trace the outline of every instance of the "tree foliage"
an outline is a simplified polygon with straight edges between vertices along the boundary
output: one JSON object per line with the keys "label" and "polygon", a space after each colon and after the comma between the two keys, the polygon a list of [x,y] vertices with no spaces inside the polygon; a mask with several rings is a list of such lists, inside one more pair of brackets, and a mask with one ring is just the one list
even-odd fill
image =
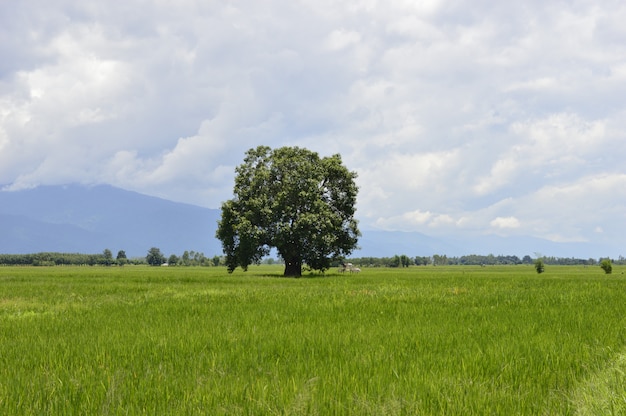
{"label": "tree foliage", "polygon": [[159,266],[167,261],[165,257],[162,253],[160,249],[156,247],[152,247],[148,252],[147,256],[146,257],[146,261],[149,265],[154,266]]}
{"label": "tree foliage", "polygon": [[123,250],[119,250],[116,257],[116,262],[117,260],[118,265],[122,266],[128,262],[127,256],[125,251]]}
{"label": "tree foliage", "polygon": [[545,268],[544,263],[542,259],[537,259],[536,261],[535,259],[534,266],[535,268],[537,273],[540,274],[544,272],[545,270]]}
{"label": "tree foliage", "polygon": [[340,155],[321,158],[317,153],[297,147],[284,147],[273,150],[265,145],[247,151],[243,164],[237,167],[233,199],[224,202],[216,236],[221,240],[229,273],[239,266],[246,270],[250,264],[257,263],[274,247],[285,262],[285,276],[300,276],[303,263],[315,270],[327,270],[333,259],[347,256],[356,248],[359,232],[354,216],[357,191],[355,172],[350,172],[342,163]]}
{"label": "tree foliage", "polygon": [[103,255],[106,267],[107,266],[109,266],[113,264],[114,262],[111,250],[107,248],[103,251]]}
{"label": "tree foliage", "polygon": [[602,259],[600,263],[600,267],[604,270],[605,274],[611,274],[612,272],[612,264],[610,259],[606,258],[604,259]]}

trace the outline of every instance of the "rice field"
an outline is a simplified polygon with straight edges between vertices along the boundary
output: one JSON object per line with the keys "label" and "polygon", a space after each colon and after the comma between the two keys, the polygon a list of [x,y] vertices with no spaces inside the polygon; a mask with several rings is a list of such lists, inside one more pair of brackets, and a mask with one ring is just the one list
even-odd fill
{"label": "rice field", "polygon": [[123,267],[0,267],[0,414],[7,415],[426,415],[626,415],[626,280],[619,265],[607,276],[597,267],[550,266],[539,276],[532,266],[471,267],[413,267],[406,269],[364,268],[358,276],[332,272],[295,279],[282,278],[279,266],[258,266],[229,276],[223,268]]}

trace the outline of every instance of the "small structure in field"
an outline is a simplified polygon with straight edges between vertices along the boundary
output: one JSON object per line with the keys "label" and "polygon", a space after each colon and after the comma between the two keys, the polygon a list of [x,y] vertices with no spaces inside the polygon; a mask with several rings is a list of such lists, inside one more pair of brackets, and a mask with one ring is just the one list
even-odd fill
{"label": "small structure in field", "polygon": [[339,268],[339,272],[343,273],[347,272],[354,273],[358,273],[362,270],[360,268],[356,267],[351,263],[342,263]]}

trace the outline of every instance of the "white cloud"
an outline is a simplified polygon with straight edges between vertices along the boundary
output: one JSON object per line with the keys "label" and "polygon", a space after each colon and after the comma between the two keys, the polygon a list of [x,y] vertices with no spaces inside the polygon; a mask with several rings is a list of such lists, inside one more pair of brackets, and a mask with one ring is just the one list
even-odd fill
{"label": "white cloud", "polygon": [[490,224],[492,227],[497,228],[503,229],[506,228],[519,228],[521,224],[519,220],[512,216],[510,217],[498,217],[491,221]]}
{"label": "white cloud", "polygon": [[345,30],[346,29],[336,29],[331,32],[328,36],[326,40],[326,44],[328,48],[332,51],[339,51],[359,42],[362,39],[358,32]]}
{"label": "white cloud", "polygon": [[46,183],[101,182],[215,208],[232,193],[233,171],[247,149],[261,144],[306,146],[323,154],[341,153],[349,168],[359,173],[358,213],[365,227],[420,230],[426,233],[489,232],[532,235],[570,241],[597,239],[623,242],[626,202],[618,190],[624,185],[626,65],[626,5],[585,0],[576,2],[468,3],[363,0],[354,2],[304,1],[299,3],[249,2],[210,3],[187,0],[175,3],[127,1],[107,4],[95,1],[36,0],[30,3],[0,4],[0,50],[4,58],[0,64],[0,183],[16,188]]}
{"label": "white cloud", "polygon": [[516,140],[498,156],[487,175],[481,177],[473,188],[477,194],[482,195],[494,192],[513,183],[529,181],[537,182],[552,178],[556,179],[581,173],[590,168],[598,168],[591,164],[601,157],[605,149],[607,138],[604,120],[584,121],[578,115],[558,113],[541,120],[521,121],[513,123],[510,128],[510,133],[516,136]]}
{"label": "white cloud", "polygon": [[417,227],[426,227],[432,230],[437,231],[443,228],[448,230],[454,225],[455,221],[449,214],[439,214],[428,211],[415,210],[415,211],[406,212],[400,215],[386,218],[378,218],[375,223],[376,226],[382,229],[393,230],[404,230],[408,231],[413,230]]}

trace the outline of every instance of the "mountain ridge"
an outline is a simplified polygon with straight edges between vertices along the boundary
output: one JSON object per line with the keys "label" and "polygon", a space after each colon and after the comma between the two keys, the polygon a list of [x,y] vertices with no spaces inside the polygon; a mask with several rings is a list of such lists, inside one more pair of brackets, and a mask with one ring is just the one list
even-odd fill
{"label": "mountain ridge", "polygon": [[[151,247],[158,247],[166,254],[181,254],[186,250],[194,250],[210,255],[221,253],[221,245],[214,237],[219,211],[171,201],[105,185],[99,185],[87,187],[79,185],[45,186],[22,191],[0,192],[0,227],[3,231],[0,237],[0,252],[18,254],[30,252],[51,251],[98,253],[108,248],[115,253],[119,250],[124,250],[128,256],[144,256]],[[10,222],[20,218],[22,226],[18,231]],[[49,230],[48,234],[38,232],[40,228]]]}
{"label": "mountain ridge", "polygon": [[[181,255],[185,250],[201,252],[208,256],[222,254],[221,243],[214,237],[221,211],[172,201],[106,185],[87,186],[75,184],[69,184],[14,191],[0,191],[0,254],[23,254],[48,251],[85,253],[94,254],[109,248],[114,254],[123,249],[129,257],[145,256],[151,247],[157,247],[166,255]],[[402,231],[364,230],[352,257],[387,257],[403,253],[409,256],[431,256],[435,254],[458,256],[474,254],[515,255],[520,257],[536,254],[558,257],[596,258],[610,254],[607,247],[585,243],[559,243],[527,236],[505,238],[492,235],[432,237],[418,232]]]}

